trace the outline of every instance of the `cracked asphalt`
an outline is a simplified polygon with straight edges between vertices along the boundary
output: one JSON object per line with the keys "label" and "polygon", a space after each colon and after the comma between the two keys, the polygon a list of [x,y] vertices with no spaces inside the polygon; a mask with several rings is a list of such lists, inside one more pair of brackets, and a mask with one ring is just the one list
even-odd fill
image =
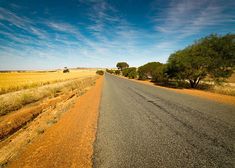
{"label": "cracked asphalt", "polygon": [[148,167],[146,168],[157,167],[215,167],[235,167],[235,157],[234,153],[235,135],[235,106],[215,102],[189,95],[177,93],[171,90],[163,89],[150,86],[117,77],[106,73],[104,83],[103,94],[101,100],[97,134],[96,140],[94,146],[93,167],[103,168]]}

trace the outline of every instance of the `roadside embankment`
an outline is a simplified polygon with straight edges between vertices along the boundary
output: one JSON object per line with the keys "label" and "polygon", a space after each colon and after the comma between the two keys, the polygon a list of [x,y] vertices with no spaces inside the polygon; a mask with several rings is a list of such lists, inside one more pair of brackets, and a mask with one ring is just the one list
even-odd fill
{"label": "roadside embankment", "polygon": [[9,165],[9,167],[29,167],[33,168],[37,167],[58,167],[56,168],[65,167],[92,167],[93,141],[94,143],[95,138],[97,123],[101,94],[102,89],[103,77],[102,77],[97,80],[96,85],[79,98],[73,107],[69,112],[65,113],[59,122],[52,127],[45,131],[45,133],[40,137],[35,142],[30,145],[13,161]]}
{"label": "roadside embankment", "polygon": [[[63,113],[68,111],[74,104],[77,100],[81,96],[94,86],[99,76],[92,77],[87,77],[87,78],[59,83],[46,86],[42,86],[42,88],[36,88],[21,92],[29,92],[38,93],[43,93],[55,87],[59,88],[57,93],[53,96],[46,96],[36,102],[28,104],[15,111],[11,111],[0,117],[0,136],[1,140],[0,145],[0,165],[6,165],[8,161],[15,157],[22,149],[32,143],[39,135],[43,134],[48,128],[57,123],[60,119]],[[8,94],[14,94],[13,92]]]}

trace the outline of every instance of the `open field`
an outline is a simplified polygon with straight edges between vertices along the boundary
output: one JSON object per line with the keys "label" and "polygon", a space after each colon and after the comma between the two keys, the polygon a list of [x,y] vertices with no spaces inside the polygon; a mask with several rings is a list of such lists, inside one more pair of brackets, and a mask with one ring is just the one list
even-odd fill
{"label": "open field", "polygon": [[22,90],[16,92],[12,92],[0,95],[0,139],[2,139],[18,130],[20,128],[25,124],[35,118],[49,107],[54,107],[58,102],[63,102],[77,95],[79,96],[84,93],[87,87],[91,87],[95,82],[97,75],[92,77],[87,76],[82,79],[75,79],[56,83],[34,88]]}
{"label": "open field", "polygon": [[[83,93],[87,87],[93,86],[97,77],[94,71],[88,70],[79,71],[74,71],[71,73],[64,74],[62,73],[60,78],[59,78],[50,72],[46,72],[42,73],[43,78],[36,79],[36,77],[41,74],[37,73],[28,72],[24,73],[20,73],[17,75],[21,78],[14,79],[13,76],[16,74],[6,73],[5,76],[9,75],[12,81],[17,80],[21,81],[21,86],[25,86],[27,85],[26,81],[28,81],[22,77],[26,76],[32,76],[32,81],[45,81],[50,82],[57,78],[62,80],[61,82],[57,81],[57,83],[47,84],[47,85],[35,87],[7,93],[0,95],[0,139],[5,138],[5,136],[10,134],[15,131],[23,125],[36,117],[44,110],[48,107],[56,105],[58,102],[65,101],[76,95],[79,95]],[[10,88],[10,86],[5,84],[6,87]],[[9,116],[13,116],[8,120]]]}
{"label": "open field", "polygon": [[[57,106],[55,105],[60,102],[64,102],[69,99],[77,95],[78,96],[85,92],[86,88],[90,87],[95,84],[96,77],[89,77],[84,79],[73,81],[63,82],[59,84],[53,84],[50,86],[44,86],[41,88],[35,88],[28,91],[30,92],[23,91],[23,95],[31,94],[32,95],[27,97],[28,102],[22,102],[21,95],[20,93],[18,97],[11,93],[7,96],[3,97],[6,99],[0,99],[1,104],[0,109],[1,110],[0,117],[0,140],[4,138],[8,135],[14,132],[26,123],[35,118],[49,107]],[[51,90],[55,89],[56,86],[58,91],[52,97],[50,91]],[[47,90],[49,90],[49,95],[47,91]],[[19,100],[13,100],[17,98]],[[29,100],[35,100],[32,102]],[[29,104],[31,106],[26,106]]]}
{"label": "open field", "polygon": [[16,92],[12,92],[1,95],[0,96],[0,116],[4,115],[12,111],[17,110],[28,104],[33,103],[46,98],[54,98],[63,94],[65,94],[77,89],[84,87],[86,87],[82,85],[88,85],[87,81],[91,81],[93,79],[89,79],[93,77],[89,77],[89,76],[83,79],[75,79],[56,83],[34,88],[21,90]]}
{"label": "open field", "polygon": [[47,71],[49,72],[44,71],[40,72],[41,71],[17,72],[12,72],[0,73],[0,94],[2,94],[23,89],[31,88],[44,85],[63,81],[73,79],[78,79],[86,77],[90,77],[95,75],[96,70],[92,69],[83,70],[70,70],[70,73],[63,73],[62,70],[53,72],[54,71]]}

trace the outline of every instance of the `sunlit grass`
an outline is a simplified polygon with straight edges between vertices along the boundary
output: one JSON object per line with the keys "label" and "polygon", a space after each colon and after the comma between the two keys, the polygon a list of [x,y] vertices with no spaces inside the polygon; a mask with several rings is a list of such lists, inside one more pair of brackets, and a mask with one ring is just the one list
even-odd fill
{"label": "sunlit grass", "polygon": [[30,72],[14,72],[0,73],[0,94],[6,93],[8,92],[31,88],[44,85],[58,82],[73,79],[77,79],[92,76],[96,75],[95,74],[96,70],[70,70],[70,73],[63,73],[62,71],[48,72],[38,72],[34,71]]}
{"label": "sunlit grass", "polygon": [[86,85],[88,86],[92,85],[95,81],[96,77],[86,77],[82,79],[67,80],[69,81],[54,83],[56,84],[51,84],[46,86],[38,87],[17,92],[7,93],[9,94],[0,95],[0,116],[4,115],[12,111],[18,110],[19,109],[26,105],[31,103],[36,102],[45,98],[54,98],[60,95],[68,93],[77,89],[82,89],[86,87]]}
{"label": "sunlit grass", "polygon": [[233,86],[226,85],[224,86],[215,86],[211,91],[216,93],[228,95],[235,96],[235,87]]}

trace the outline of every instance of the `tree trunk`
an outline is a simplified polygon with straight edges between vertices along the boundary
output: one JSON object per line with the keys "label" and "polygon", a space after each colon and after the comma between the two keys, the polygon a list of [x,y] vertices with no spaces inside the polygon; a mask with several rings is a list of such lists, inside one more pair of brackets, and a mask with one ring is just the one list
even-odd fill
{"label": "tree trunk", "polygon": [[201,79],[202,78],[198,78],[196,83],[195,87],[197,87]]}
{"label": "tree trunk", "polygon": [[195,85],[193,80],[189,80],[190,82],[191,89],[192,88],[196,87],[193,85]]}
{"label": "tree trunk", "polygon": [[198,85],[201,79],[202,78],[198,78],[196,79],[190,80],[192,79],[189,80],[191,88],[196,88]]}

